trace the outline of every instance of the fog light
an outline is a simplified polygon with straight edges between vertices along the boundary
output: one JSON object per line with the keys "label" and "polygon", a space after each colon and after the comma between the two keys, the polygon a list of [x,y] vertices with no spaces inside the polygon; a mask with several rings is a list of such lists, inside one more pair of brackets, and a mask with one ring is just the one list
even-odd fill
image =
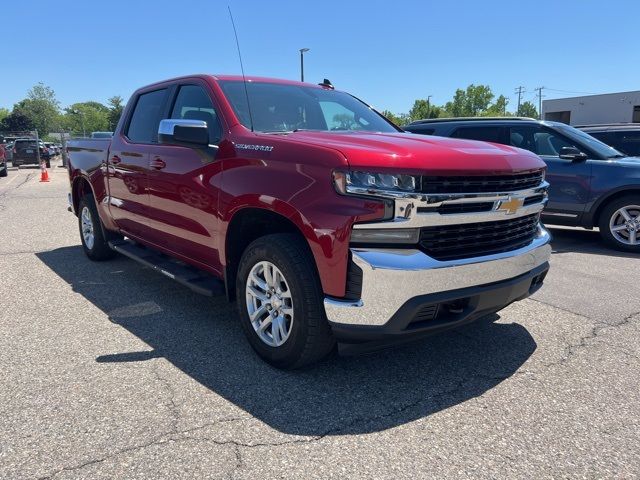
{"label": "fog light", "polygon": [[419,229],[353,229],[351,236],[351,243],[361,243],[390,244],[396,243],[399,244],[417,244],[419,237]]}

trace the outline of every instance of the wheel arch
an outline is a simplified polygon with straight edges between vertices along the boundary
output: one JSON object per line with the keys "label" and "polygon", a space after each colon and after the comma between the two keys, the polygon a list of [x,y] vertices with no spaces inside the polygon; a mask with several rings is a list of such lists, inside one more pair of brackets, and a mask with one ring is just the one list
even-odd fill
{"label": "wheel arch", "polygon": [[[253,206],[248,206],[237,210],[227,225],[224,245],[225,285],[228,299],[232,301],[235,297],[235,285],[239,261],[243,253],[251,242],[266,235],[278,233],[292,233],[298,235],[309,248],[307,240],[301,230],[292,219],[280,213],[270,209]],[[313,256],[310,247],[309,252]]]}
{"label": "wheel arch", "polygon": [[591,228],[598,225],[600,216],[605,207],[611,202],[628,195],[640,195],[640,185],[629,185],[616,188],[600,198],[593,206],[589,212],[585,217],[583,224],[584,227]]}
{"label": "wheel arch", "polygon": [[78,216],[79,214],[78,209],[80,200],[83,196],[87,194],[91,194],[95,201],[95,193],[89,179],[82,175],[78,175],[73,181],[71,190],[72,196],[73,210],[75,215]]}

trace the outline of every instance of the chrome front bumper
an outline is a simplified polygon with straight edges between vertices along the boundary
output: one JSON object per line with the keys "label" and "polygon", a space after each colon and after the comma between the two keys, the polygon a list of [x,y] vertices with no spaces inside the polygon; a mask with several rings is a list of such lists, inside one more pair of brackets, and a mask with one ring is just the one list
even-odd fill
{"label": "chrome front bumper", "polygon": [[411,249],[373,249],[351,248],[353,261],[363,272],[361,300],[349,301],[326,297],[324,303],[328,320],[334,325],[353,326],[383,327],[405,303],[416,297],[502,282],[521,276],[547,263],[551,255],[550,235],[541,225],[536,238],[527,246],[513,251],[481,257],[450,261],[437,261],[419,250]]}

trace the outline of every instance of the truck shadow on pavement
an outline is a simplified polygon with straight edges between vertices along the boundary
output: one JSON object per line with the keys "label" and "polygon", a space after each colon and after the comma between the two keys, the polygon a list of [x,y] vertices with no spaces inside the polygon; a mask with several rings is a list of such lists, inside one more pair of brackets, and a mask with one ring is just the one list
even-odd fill
{"label": "truck shadow on pavement", "polygon": [[316,436],[367,433],[383,430],[422,418],[481,395],[515,373],[536,349],[536,342],[523,326],[513,323],[496,323],[497,315],[449,332],[394,349],[358,357],[340,357],[336,355],[319,364],[302,371],[284,372],[270,367],[255,355],[246,341],[237,322],[236,307],[221,297],[213,299],[197,295],[186,288],[128,259],[120,258],[108,262],[94,263],[86,259],[79,245],[38,253],[38,258],[88,300],[108,315],[109,319],[145,342],[153,350],[132,352],[109,351],[114,345],[105,339],[105,353],[97,357],[96,362],[138,362],[163,357],[193,379],[276,430],[289,434]]}

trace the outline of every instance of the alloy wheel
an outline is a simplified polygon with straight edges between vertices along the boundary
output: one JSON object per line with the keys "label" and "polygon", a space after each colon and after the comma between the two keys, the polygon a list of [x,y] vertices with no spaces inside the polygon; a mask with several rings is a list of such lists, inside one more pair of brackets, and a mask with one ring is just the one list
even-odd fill
{"label": "alloy wheel", "polygon": [[93,222],[91,213],[88,207],[86,206],[82,209],[81,216],[81,221],[82,235],[86,246],[89,250],[93,249],[94,244],[95,240]]}
{"label": "alloy wheel", "polygon": [[616,210],[610,218],[609,228],[613,237],[619,242],[626,245],[640,245],[640,205],[628,205]]}
{"label": "alloy wheel", "polygon": [[273,263],[266,261],[256,263],[249,273],[246,283],[246,305],[251,323],[258,337],[266,344],[272,347],[278,347],[284,344],[291,334],[294,318],[294,311],[291,292],[285,276]]}

